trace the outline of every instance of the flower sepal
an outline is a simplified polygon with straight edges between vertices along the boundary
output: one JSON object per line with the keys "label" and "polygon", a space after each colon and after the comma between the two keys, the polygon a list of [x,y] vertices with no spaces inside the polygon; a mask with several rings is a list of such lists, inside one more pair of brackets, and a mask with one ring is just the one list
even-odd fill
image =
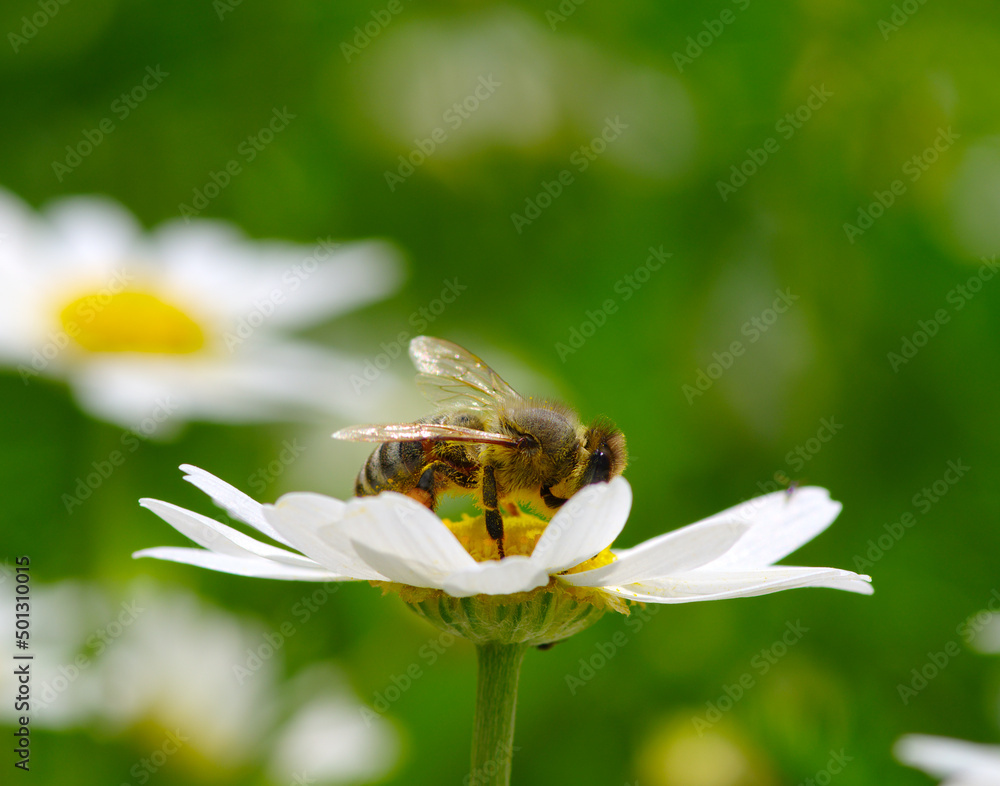
{"label": "flower sepal", "polygon": [[467,639],[476,644],[522,644],[528,646],[550,645],[584,630],[598,621],[606,611],[603,603],[595,604],[577,597],[557,586],[553,586],[506,596],[484,595],[457,598],[440,591],[407,592],[416,588],[399,587],[400,595],[413,611],[441,630]]}

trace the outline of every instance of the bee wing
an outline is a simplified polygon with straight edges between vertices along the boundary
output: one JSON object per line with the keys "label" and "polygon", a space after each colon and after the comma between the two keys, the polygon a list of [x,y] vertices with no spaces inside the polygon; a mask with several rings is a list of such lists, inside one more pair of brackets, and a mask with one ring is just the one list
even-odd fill
{"label": "bee wing", "polygon": [[430,423],[407,423],[401,424],[366,425],[348,427],[331,434],[334,439],[369,442],[420,441],[426,440],[439,441],[452,441],[482,443],[505,445],[515,445],[519,442],[516,437],[464,427]]}
{"label": "bee wing", "polygon": [[521,400],[521,396],[481,359],[454,343],[432,337],[420,336],[411,341],[409,351],[411,359],[418,370],[417,384],[423,394],[433,403],[470,407],[481,410],[495,407],[499,402]]}

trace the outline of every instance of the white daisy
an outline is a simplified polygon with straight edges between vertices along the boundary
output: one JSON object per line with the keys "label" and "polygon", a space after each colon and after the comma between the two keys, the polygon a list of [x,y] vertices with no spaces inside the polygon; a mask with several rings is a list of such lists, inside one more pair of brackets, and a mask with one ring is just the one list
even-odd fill
{"label": "white daisy", "polygon": [[387,295],[401,278],[397,255],[386,243],[368,242],[342,246],[326,238],[310,247],[281,242],[251,242],[231,225],[207,220],[175,221],[146,234],[129,213],[108,199],[88,197],[61,200],[38,215],[10,194],[0,191],[0,363],[15,367],[27,384],[40,375],[68,379],[82,407],[93,415],[146,434],[193,419],[239,422],[301,417],[355,417],[373,405],[372,396],[359,394],[351,380],[360,378],[362,363],[330,350],[287,338],[286,331],[307,326]]}
{"label": "white daisy", "polygon": [[[677,176],[692,162],[698,137],[697,115],[688,88],[676,74],[635,65],[577,36],[556,36],[536,17],[504,5],[441,19],[401,19],[387,31],[379,46],[355,54],[347,41],[340,53],[350,62],[363,59],[364,69],[356,83],[360,107],[371,116],[363,143],[391,145],[394,157],[384,181],[394,191],[416,170],[426,170],[448,179],[466,176],[469,160],[502,148],[525,157],[558,154],[576,176],[599,160],[645,178],[665,179]],[[373,125],[380,133],[369,133]]]}
{"label": "white daisy", "polygon": [[[41,729],[100,729],[103,735],[148,735],[156,746],[169,737],[189,763],[202,769],[207,761],[224,768],[245,767],[253,762],[275,774],[274,783],[292,783],[296,771],[332,783],[376,779],[394,766],[399,756],[399,739],[389,722],[364,708],[334,664],[327,664],[285,681],[280,642],[275,648],[276,636],[289,634],[288,622],[276,631],[210,604],[190,592],[140,583],[115,596],[93,583],[69,581],[31,587],[35,618],[29,650],[32,660],[31,723]],[[0,687],[6,695],[15,695],[18,682],[13,670],[0,670]],[[15,723],[20,715],[11,701],[0,704],[0,722]],[[13,581],[0,581],[0,601],[11,607],[14,601]]]}
{"label": "white daisy", "polygon": [[186,739],[185,745],[220,765],[235,766],[255,758],[275,721],[278,709],[280,662],[272,659],[253,664],[257,668],[248,678],[236,670],[246,664],[250,654],[262,646],[265,630],[206,602],[191,593],[177,590],[163,592],[151,587],[133,587],[131,606],[134,617],[118,640],[111,640],[95,667],[93,677],[102,683],[101,706],[94,709],[99,718],[119,733],[148,721],[163,730],[178,730]]}
{"label": "white daisy", "polygon": [[273,742],[267,770],[275,784],[300,783],[367,783],[380,780],[395,766],[400,756],[400,742],[397,734],[389,721],[361,705],[341,671],[331,664],[319,664],[297,676],[292,684],[285,689],[294,702],[294,713],[283,725]]}
{"label": "white daisy", "polygon": [[989,607],[971,616],[961,625],[959,630],[967,644],[975,651],[985,654],[1000,654],[1000,614],[994,609],[995,601],[1000,599],[1000,594],[995,589]]}
{"label": "white daisy", "polygon": [[897,758],[905,764],[922,770],[932,776],[944,779],[941,786],[995,786],[1000,783],[1000,746],[981,744],[951,738],[923,735],[906,735],[895,744],[894,752]]}
{"label": "white daisy", "polygon": [[[632,491],[624,478],[589,486],[572,497],[548,523],[525,513],[505,519],[505,558],[496,560],[496,546],[479,517],[448,523],[411,498],[391,492],[343,501],[312,493],[290,493],[271,505],[261,505],[223,481],[197,468],[185,464],[186,478],[233,516],[296,552],[263,543],[210,518],[159,500],[145,499],[140,502],[204,549],[161,547],[136,552],[136,557],[154,557],[246,576],[317,581],[367,580],[444,593],[452,597],[507,596],[539,589],[561,590],[586,603],[624,610],[622,599],[662,604],[760,595],[794,587],[828,587],[871,594],[870,578],[846,570],[777,565],[773,564],[826,529],[842,509],[824,489],[813,487],[775,493],[749,501],[697,523],[657,537],[629,549],[611,552],[608,548],[622,530],[630,510]],[[428,597],[408,595],[409,602]]]}

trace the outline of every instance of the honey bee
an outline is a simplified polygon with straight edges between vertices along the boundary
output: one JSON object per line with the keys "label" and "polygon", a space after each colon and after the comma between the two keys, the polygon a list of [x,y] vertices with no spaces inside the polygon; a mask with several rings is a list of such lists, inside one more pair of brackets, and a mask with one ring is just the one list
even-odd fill
{"label": "honey bee", "polygon": [[389,490],[405,494],[434,510],[441,493],[471,494],[483,512],[488,533],[496,542],[501,559],[504,555],[502,506],[509,515],[518,516],[520,502],[549,517],[570,497],[588,484],[608,481],[622,472],[628,462],[624,435],[608,419],[598,418],[588,426],[581,423],[577,414],[564,404],[522,397],[482,360],[456,344],[440,339],[422,336],[412,340],[408,352],[418,371],[417,383],[425,396],[438,405],[437,413],[412,423],[354,426],[334,432],[334,439],[379,442],[356,478],[355,496],[366,496]]}

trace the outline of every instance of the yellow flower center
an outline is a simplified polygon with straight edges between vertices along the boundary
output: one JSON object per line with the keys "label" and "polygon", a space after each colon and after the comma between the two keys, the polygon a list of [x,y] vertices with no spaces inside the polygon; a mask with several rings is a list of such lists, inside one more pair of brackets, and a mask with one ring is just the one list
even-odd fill
{"label": "yellow flower center", "polygon": [[[506,556],[522,555],[530,556],[549,522],[526,512],[521,512],[519,516],[504,516],[504,544]],[[499,560],[497,544],[488,534],[483,516],[474,517],[464,514],[459,521],[442,520],[476,561]],[[593,558],[564,572],[573,573],[596,568],[614,561],[614,556],[607,547]]]}
{"label": "yellow flower center", "polygon": [[200,325],[182,310],[152,294],[136,291],[123,291],[115,293],[104,292],[84,295],[73,300],[61,309],[59,316],[64,330],[82,348],[91,352],[133,352],[167,354],[183,354],[197,352],[205,346],[205,335]]}

